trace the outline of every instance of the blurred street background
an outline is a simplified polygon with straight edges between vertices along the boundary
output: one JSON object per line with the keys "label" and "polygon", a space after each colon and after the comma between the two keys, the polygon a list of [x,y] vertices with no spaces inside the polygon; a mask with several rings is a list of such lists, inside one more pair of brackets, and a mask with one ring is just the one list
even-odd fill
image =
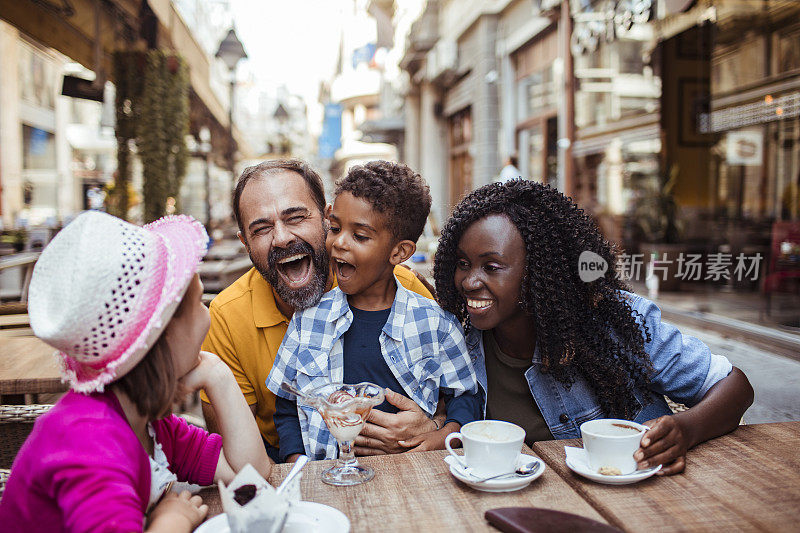
{"label": "blurred street background", "polygon": [[[750,422],[800,420],[800,119],[800,0],[171,0],[0,0],[0,367],[11,368],[3,340],[29,336],[25,303],[30,272],[39,254],[56,232],[83,210],[99,209],[141,224],[169,213],[188,213],[205,224],[214,242],[201,270],[207,301],[251,268],[230,213],[234,181],[245,167],[273,157],[299,157],[323,174],[330,201],[334,181],[354,165],[379,158],[402,161],[421,173],[430,185],[435,204],[410,266],[430,277],[439,231],[455,204],[473,188],[512,176],[544,182],[572,197],[620,249],[620,261],[611,271],[660,305],[666,319],[697,336],[745,370],[756,388],[756,402],[744,419]],[[3,403],[52,400],[24,393],[0,395]]]}

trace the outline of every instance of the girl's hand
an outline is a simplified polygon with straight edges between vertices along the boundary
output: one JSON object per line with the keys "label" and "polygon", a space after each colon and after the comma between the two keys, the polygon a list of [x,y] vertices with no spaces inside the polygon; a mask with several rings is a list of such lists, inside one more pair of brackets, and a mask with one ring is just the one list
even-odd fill
{"label": "girl's hand", "polygon": [[171,533],[185,532],[191,532],[201,523],[208,513],[208,506],[202,503],[202,498],[198,495],[192,496],[189,491],[184,491],[179,494],[171,493],[166,494],[151,512],[149,516],[149,526],[147,531],[167,531]]}
{"label": "girl's hand", "polygon": [[690,444],[690,439],[678,416],[670,415],[645,422],[643,423],[651,428],[642,437],[640,449],[634,454],[639,470],[663,464],[662,468],[656,475],[672,475],[685,471],[685,457]]}
{"label": "girl's hand", "polygon": [[206,388],[214,384],[219,380],[224,380],[231,372],[228,366],[216,355],[210,352],[200,351],[197,365],[179,380],[188,393],[199,389]]}

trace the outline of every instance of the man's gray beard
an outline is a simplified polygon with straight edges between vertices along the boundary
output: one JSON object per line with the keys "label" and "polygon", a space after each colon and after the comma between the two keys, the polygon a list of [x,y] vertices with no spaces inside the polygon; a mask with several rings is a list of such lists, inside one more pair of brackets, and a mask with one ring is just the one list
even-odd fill
{"label": "man's gray beard", "polygon": [[299,289],[291,289],[285,284],[276,267],[270,267],[269,261],[264,265],[250,254],[250,258],[257,270],[268,283],[273,287],[279,298],[296,310],[302,310],[316,305],[320,300],[326,289],[329,271],[329,260],[324,244],[317,250],[304,242],[299,246],[300,250],[291,248],[281,255],[287,257],[300,251],[308,253],[314,270],[312,277],[306,285]]}

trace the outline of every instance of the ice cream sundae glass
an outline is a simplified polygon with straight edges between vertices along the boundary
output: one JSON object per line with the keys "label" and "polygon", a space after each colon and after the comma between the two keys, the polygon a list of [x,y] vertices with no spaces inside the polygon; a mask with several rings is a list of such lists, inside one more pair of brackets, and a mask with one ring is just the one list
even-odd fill
{"label": "ice cream sundae glass", "polygon": [[384,402],[384,389],[372,383],[365,382],[353,385],[338,383],[330,383],[316,388],[301,395],[302,401],[316,409],[323,418],[331,434],[337,441],[339,448],[339,455],[335,465],[322,473],[322,481],[328,484],[342,486],[356,485],[368,481],[374,477],[373,469],[359,464],[354,455],[353,442],[361,431],[372,408]]}

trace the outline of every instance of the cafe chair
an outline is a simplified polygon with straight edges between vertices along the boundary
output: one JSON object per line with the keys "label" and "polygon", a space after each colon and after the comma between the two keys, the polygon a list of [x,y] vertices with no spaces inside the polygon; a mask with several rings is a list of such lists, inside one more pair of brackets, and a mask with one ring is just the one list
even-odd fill
{"label": "cafe chair", "polygon": [[686,405],[672,401],[668,396],[663,396],[673,414],[684,411],[688,410],[688,407]]}
{"label": "cafe chair", "polygon": [[36,419],[43,414],[49,411],[53,406],[48,404],[38,404],[36,405],[0,405],[0,496],[2,496],[10,471],[11,466],[17,453],[32,430]]}
{"label": "cafe chair", "polygon": [[764,295],[764,301],[761,314],[771,315],[771,296],[773,292],[787,292],[788,285],[793,284],[795,293],[800,293],[800,246],[800,222],[794,221],[777,221],[772,226],[770,253],[766,273],[762,282],[762,291]]}

